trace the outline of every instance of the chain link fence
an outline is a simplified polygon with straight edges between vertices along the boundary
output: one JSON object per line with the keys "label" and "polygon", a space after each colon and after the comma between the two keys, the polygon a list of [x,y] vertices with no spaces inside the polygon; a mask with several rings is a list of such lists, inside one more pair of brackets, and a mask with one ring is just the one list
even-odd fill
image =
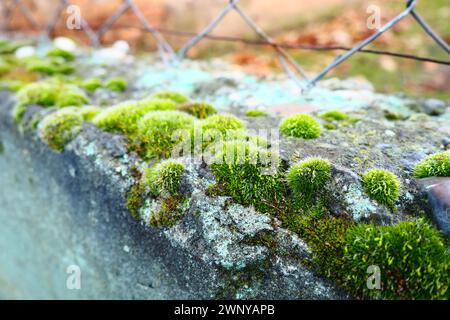
{"label": "chain link fence", "polygon": [[[291,79],[298,85],[302,92],[313,87],[333,69],[359,52],[396,56],[401,58],[432,62],[443,65],[450,65],[450,61],[440,60],[427,57],[420,57],[413,54],[364,49],[384,33],[390,30],[406,17],[412,16],[426,34],[433,39],[435,43],[450,56],[450,47],[426,22],[415,9],[418,0],[406,0],[406,9],[378,29],[371,35],[351,48],[344,47],[294,46],[276,42],[263,30],[253,20],[239,5],[239,0],[229,0],[225,7],[204,29],[197,33],[191,34],[182,31],[161,29],[154,25],[142,12],[133,0],[123,0],[120,6],[103,23],[100,27],[94,30],[84,18],[80,17],[80,27],[87,36],[92,46],[97,47],[101,46],[101,38],[112,27],[115,22],[130,10],[140,23],[142,29],[149,33],[155,40],[157,49],[162,60],[168,65],[175,66],[186,57],[189,51],[201,41],[206,38],[210,39],[223,40],[224,37],[211,36],[212,31],[219,25],[230,12],[235,11],[247,25],[257,34],[260,39],[255,41],[235,37],[224,38],[230,41],[240,41],[245,43],[271,47],[277,55],[280,64]],[[3,16],[0,25],[0,30],[4,32],[12,31],[10,26],[14,10],[19,10],[32,27],[43,33],[46,37],[50,37],[61,15],[73,5],[70,0],[52,0],[56,7],[55,14],[50,16],[46,25],[40,25],[34,16],[31,8],[27,6],[23,0],[0,0]],[[287,48],[294,48],[316,50],[345,50],[344,54],[339,55],[327,66],[315,76],[309,77],[300,64],[287,52]],[[177,52],[164,37],[163,33],[193,35]]]}

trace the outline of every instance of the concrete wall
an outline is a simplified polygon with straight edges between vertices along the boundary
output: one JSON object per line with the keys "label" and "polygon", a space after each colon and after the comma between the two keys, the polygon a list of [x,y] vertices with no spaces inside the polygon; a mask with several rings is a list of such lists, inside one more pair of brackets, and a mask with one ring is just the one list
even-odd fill
{"label": "concrete wall", "polygon": [[[41,142],[34,131],[20,131],[10,116],[14,101],[9,93],[0,91],[0,298],[19,299],[175,299],[238,298],[315,299],[346,298],[345,295],[303,265],[304,260],[309,258],[309,251],[305,243],[292,234],[276,226],[268,216],[257,213],[251,208],[229,204],[226,197],[210,198],[201,192],[192,197],[184,218],[171,228],[150,227],[133,218],[125,207],[127,191],[134,182],[130,172],[138,159],[126,151],[122,137],[102,132],[92,125],[86,125],[80,135],[67,145],[64,152],[56,153]],[[74,265],[81,269],[81,290],[69,290],[67,286],[67,268]],[[269,236],[274,243],[269,247],[259,240],[264,235]],[[40,107],[30,107],[24,119],[40,111]],[[190,169],[189,175],[200,169]],[[193,180],[200,180],[197,174]]]}

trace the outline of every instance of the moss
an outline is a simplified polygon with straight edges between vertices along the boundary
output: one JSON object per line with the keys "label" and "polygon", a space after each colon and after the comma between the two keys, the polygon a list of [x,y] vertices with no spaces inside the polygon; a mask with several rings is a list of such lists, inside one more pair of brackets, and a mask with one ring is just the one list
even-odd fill
{"label": "moss", "polygon": [[20,121],[28,106],[31,105],[39,105],[43,107],[47,107],[54,106],[58,107],[75,106],[79,106],[88,103],[89,100],[81,89],[74,85],[65,85],[56,81],[42,81],[40,82],[32,83],[25,86],[18,91],[16,95],[17,103],[13,111],[13,116],[16,121]]}
{"label": "moss", "polygon": [[9,63],[0,57],[0,76],[7,74],[11,69],[11,67]]}
{"label": "moss", "polygon": [[357,117],[349,117],[349,119],[348,119],[344,121],[343,121],[342,125],[345,126],[349,126],[359,122],[360,120],[361,122],[361,118]]}
{"label": "moss", "polygon": [[395,203],[399,196],[400,190],[400,183],[397,177],[392,173],[386,170],[380,169],[374,169],[367,172],[363,175],[363,184],[365,191],[370,198],[378,202],[378,203],[393,207]]}
{"label": "moss", "polygon": [[446,177],[450,176],[450,152],[444,151],[428,156],[424,159],[418,163],[414,169],[413,175],[417,178],[421,178],[437,176],[446,176]]}
{"label": "moss", "polygon": [[217,197],[225,194],[224,189],[222,185],[215,183],[217,184],[213,184],[207,187],[205,191],[205,194],[210,197]]}
{"label": "moss", "polygon": [[114,77],[116,78],[112,78],[106,81],[105,86],[107,88],[113,91],[118,92],[123,92],[127,89],[128,85],[127,81],[123,78],[119,77]]}
{"label": "moss", "polygon": [[152,193],[156,196],[160,196],[166,198],[170,196],[174,196],[180,193],[181,177],[185,170],[185,166],[181,162],[173,160],[167,160],[161,162],[150,168],[146,170],[145,175],[145,182],[149,187]]}
{"label": "moss", "polygon": [[43,120],[39,123],[38,130],[40,138],[49,145],[49,147],[57,151],[63,151],[66,144],[72,140],[80,131],[84,119],[75,110],[67,108],[59,110],[43,118]]}
{"label": "moss", "polygon": [[[148,157],[163,157],[168,158],[171,154],[173,147],[185,139],[191,139],[194,126],[195,118],[185,113],[178,111],[157,111],[146,114],[138,123],[137,138],[142,145],[143,145]],[[181,133],[179,139],[174,139],[173,135],[177,132]]]}
{"label": "moss", "polygon": [[78,109],[79,114],[82,116],[85,121],[90,121],[102,111],[102,108],[95,106],[85,106]]}
{"label": "moss", "polygon": [[313,256],[312,266],[321,274],[331,279],[340,284],[344,283],[343,278],[345,277],[344,260],[345,237],[348,229],[356,223],[340,217],[334,217],[326,213],[326,209],[319,205],[301,215],[296,213],[292,213],[284,218],[283,222],[283,226],[294,232],[307,242],[311,249]]}
{"label": "moss", "polygon": [[149,220],[149,224],[155,227],[170,227],[183,218],[185,214],[189,200],[185,197],[181,195],[175,195],[161,200],[161,208],[156,211],[151,213]]}
{"label": "moss", "polygon": [[216,114],[218,115],[213,115],[203,120],[196,129],[196,130],[200,132],[199,134],[202,138],[202,144],[204,149],[210,144],[222,141],[236,139],[242,139],[236,136],[246,134],[244,130],[245,126],[243,122],[239,119],[232,115],[228,114]]}
{"label": "moss", "polygon": [[139,218],[139,214],[140,208],[144,205],[146,197],[145,185],[146,184],[141,181],[139,181],[139,182],[132,186],[128,192],[127,195],[127,201],[126,205],[131,214],[134,218]]}
{"label": "moss", "polygon": [[55,104],[60,107],[71,106],[80,106],[88,103],[89,100],[83,90],[76,85],[68,84],[69,85],[64,85],[60,87],[60,91],[58,92],[57,97]]}
{"label": "moss", "polygon": [[[346,235],[345,258],[347,285],[356,295],[365,297],[389,299],[450,299],[449,289],[450,279],[450,255],[440,234],[422,219],[411,221],[401,222],[396,225],[390,226],[358,225],[349,229]],[[366,284],[368,275],[367,268],[372,265],[379,266],[381,273],[381,290],[369,290]]]}
{"label": "moss", "polygon": [[403,120],[404,120],[408,117],[407,116],[399,112],[397,112],[393,110],[389,109],[384,109],[386,110],[383,110],[385,118],[392,121]]}
{"label": "moss", "polygon": [[25,84],[21,81],[19,80],[11,80],[5,79],[7,80],[0,80],[0,90],[7,90],[15,92],[21,89],[24,85]]}
{"label": "moss", "polygon": [[269,146],[269,142],[264,138],[260,136],[256,135],[252,135],[248,132],[245,130],[233,130],[229,132],[228,131],[226,136],[224,137],[223,141],[232,141],[232,140],[249,142],[250,143],[256,146],[264,148],[268,148]]}
{"label": "moss", "polygon": [[249,117],[260,117],[267,116],[267,113],[264,111],[258,110],[254,109],[256,110],[250,110],[246,111],[245,115]]}
{"label": "moss", "polygon": [[283,182],[280,172],[280,159],[278,154],[267,150],[261,149],[247,142],[241,141],[227,141],[219,144],[216,154],[212,160],[210,166],[219,184],[223,186],[225,194],[231,196],[235,201],[244,205],[254,205],[256,209],[263,212],[267,212],[282,203],[284,199],[285,188]]}
{"label": "moss", "polygon": [[53,58],[45,58],[47,59],[36,57],[30,57],[25,60],[25,67],[28,72],[36,72],[48,75],[52,75],[63,74],[65,75],[73,73],[75,70],[74,66],[68,63],[61,59]]}
{"label": "moss", "polygon": [[176,103],[178,104],[182,104],[188,102],[189,102],[190,99],[184,95],[180,93],[171,91],[160,91],[162,92],[155,93],[152,97],[152,98],[159,99],[166,99],[171,100]]}
{"label": "moss", "polygon": [[346,114],[340,111],[336,110],[331,110],[321,114],[320,117],[328,121],[342,121],[350,119],[348,118],[350,117]]}
{"label": "moss", "polygon": [[90,92],[93,92],[99,88],[103,87],[102,86],[102,82],[100,78],[91,78],[80,83],[81,87]]}
{"label": "moss", "polygon": [[12,54],[19,48],[24,45],[24,43],[16,41],[10,41],[8,40],[0,39],[0,54]]}
{"label": "moss", "polygon": [[299,114],[284,119],[280,126],[280,131],[283,135],[288,136],[307,139],[311,139],[318,138],[321,133],[321,128],[319,123],[312,117],[308,115],[304,114]]}
{"label": "moss", "polygon": [[295,164],[288,170],[286,178],[289,186],[293,192],[293,197],[298,198],[303,202],[305,201],[310,202],[316,193],[324,187],[331,177],[331,171],[332,167],[329,161],[321,158],[308,158],[296,164]]}
{"label": "moss", "polygon": [[72,53],[68,51],[64,50],[60,48],[51,48],[46,54],[47,57],[59,57],[65,60],[66,61],[74,61],[75,59],[75,55]]}
{"label": "moss", "polygon": [[225,114],[218,114],[207,118],[202,121],[202,127],[204,131],[209,129],[218,130],[225,135],[228,130],[237,130],[244,129],[245,127],[244,123],[233,115]]}
{"label": "moss", "polygon": [[324,124],[324,128],[326,128],[328,130],[335,130],[338,128],[333,124],[329,123],[325,123],[327,124]]}
{"label": "moss", "polygon": [[212,115],[217,113],[217,110],[211,104],[204,102],[188,102],[177,105],[178,110],[188,113],[200,119],[204,119]]}
{"label": "moss", "polygon": [[133,134],[136,130],[138,121],[146,114],[152,111],[165,110],[173,110],[177,107],[172,101],[168,100],[154,99],[156,100],[127,101],[106,109],[105,109],[91,121],[102,129],[109,132],[116,132],[128,134]]}

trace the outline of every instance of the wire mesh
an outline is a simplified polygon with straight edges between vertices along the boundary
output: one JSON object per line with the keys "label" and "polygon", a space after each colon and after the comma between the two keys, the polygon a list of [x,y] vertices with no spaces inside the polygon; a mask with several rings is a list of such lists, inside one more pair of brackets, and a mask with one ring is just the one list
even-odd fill
{"label": "wire mesh", "polygon": [[[336,46],[292,46],[275,42],[239,5],[239,0],[229,0],[227,4],[211,22],[201,31],[193,34],[177,30],[166,30],[156,27],[143,13],[133,0],[123,0],[117,9],[95,31],[82,16],[81,18],[81,28],[89,39],[92,46],[97,47],[101,46],[101,37],[111,29],[115,22],[127,12],[131,11],[141,24],[141,28],[150,34],[156,42],[156,47],[164,63],[168,65],[175,65],[186,58],[189,51],[205,38],[222,40],[225,38],[211,35],[212,31],[219,25],[230,12],[235,11],[241,18],[258,36],[261,40],[253,41],[235,37],[229,37],[224,40],[236,41],[272,47],[275,52],[281,65],[289,77],[298,85],[302,92],[313,87],[336,67],[359,52],[396,56],[401,58],[432,62],[444,65],[450,65],[450,61],[439,60],[427,57],[420,57],[413,54],[364,49],[383,34],[391,29],[408,16],[412,16],[430,38],[450,56],[450,47],[427,23],[415,10],[418,0],[407,0],[405,9],[371,35],[351,48]],[[1,0],[3,16],[0,25],[0,30],[9,31],[14,10],[18,10],[30,24],[34,28],[44,33],[46,37],[50,36],[62,14],[72,4],[70,0],[58,0],[54,1],[56,9],[54,15],[50,17],[46,25],[40,25],[34,16],[32,10],[21,0]],[[344,54],[339,55],[319,73],[311,79],[297,61],[285,50],[288,48],[302,48],[312,50],[346,50]],[[191,37],[177,52],[164,37],[162,33],[177,34]]]}

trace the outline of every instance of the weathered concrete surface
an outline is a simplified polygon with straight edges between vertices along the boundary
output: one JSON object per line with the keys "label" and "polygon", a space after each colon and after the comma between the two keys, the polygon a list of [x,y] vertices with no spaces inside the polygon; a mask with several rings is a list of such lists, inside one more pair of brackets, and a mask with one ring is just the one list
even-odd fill
{"label": "weathered concrete surface", "polygon": [[[125,207],[126,192],[133,182],[130,169],[138,164],[138,160],[127,154],[120,137],[102,133],[92,126],[86,126],[81,134],[67,146],[63,153],[55,153],[40,141],[34,132],[21,133],[8,117],[13,103],[9,94],[2,92],[0,98],[0,298],[27,299],[155,299],[254,298],[309,299],[346,298],[343,294],[301,264],[309,255],[309,250],[302,241],[279,227],[265,216],[238,205],[226,205],[226,199],[209,200],[203,196],[194,197],[186,217],[170,229],[150,228],[133,219]],[[69,290],[66,285],[68,275],[65,270],[72,265],[80,266],[81,273],[81,290]],[[271,246],[261,239],[270,239]]]}

